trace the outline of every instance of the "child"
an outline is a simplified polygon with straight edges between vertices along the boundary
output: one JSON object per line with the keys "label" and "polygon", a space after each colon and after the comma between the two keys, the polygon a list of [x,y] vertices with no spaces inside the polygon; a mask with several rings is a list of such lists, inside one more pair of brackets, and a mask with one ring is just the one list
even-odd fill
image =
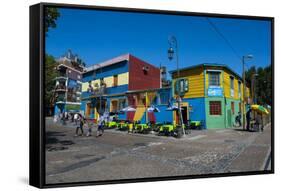
{"label": "child", "polygon": [[84,134],[83,130],[84,120],[83,116],[80,114],[79,116],[79,120],[80,122],[78,127],[77,125],[76,131],[76,135],[74,136],[78,136],[78,131],[80,128],[81,132],[81,136],[85,135]]}

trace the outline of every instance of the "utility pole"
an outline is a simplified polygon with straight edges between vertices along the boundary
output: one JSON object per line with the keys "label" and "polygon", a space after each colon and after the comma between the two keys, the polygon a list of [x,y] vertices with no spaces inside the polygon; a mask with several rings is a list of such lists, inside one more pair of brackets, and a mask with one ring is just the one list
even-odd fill
{"label": "utility pole", "polygon": [[258,76],[257,72],[256,74],[255,72],[253,75],[252,73],[251,80],[251,85],[252,99],[252,103],[255,104],[256,104],[256,76]]}
{"label": "utility pole", "polygon": [[245,123],[246,119],[245,112],[245,107],[246,91],[246,87],[245,72],[245,59],[252,59],[253,57],[253,55],[249,55],[251,54],[244,56],[242,58],[242,67],[243,83],[243,93],[242,108],[243,126],[243,130],[245,130]]}
{"label": "utility pole", "polygon": [[243,130],[245,130],[245,96],[246,98],[245,94],[246,94],[245,88],[246,90],[245,85],[245,56],[243,56],[242,59],[242,67],[243,83],[243,90],[242,105],[242,112],[243,122],[242,120],[243,124]]}
{"label": "utility pole", "polygon": [[[177,79],[178,81],[180,76],[179,67],[178,50],[178,44],[177,40],[175,36],[170,36],[170,38],[168,39],[170,46],[170,48],[168,50],[168,57],[171,61],[173,59],[174,51],[172,47],[172,45],[174,45],[176,53],[176,57],[177,73]],[[179,91],[177,94],[178,111],[177,114],[178,112],[179,118],[180,124],[179,124],[182,128],[183,132],[183,136],[185,136],[185,131],[183,121],[181,109],[181,100],[182,102]]]}

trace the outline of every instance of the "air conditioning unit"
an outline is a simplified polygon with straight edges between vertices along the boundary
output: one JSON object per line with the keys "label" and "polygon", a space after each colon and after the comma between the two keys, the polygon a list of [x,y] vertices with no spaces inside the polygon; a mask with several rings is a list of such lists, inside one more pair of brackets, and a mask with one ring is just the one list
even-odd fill
{"label": "air conditioning unit", "polygon": [[148,66],[144,66],[143,69],[143,71],[148,72],[149,71],[149,67]]}

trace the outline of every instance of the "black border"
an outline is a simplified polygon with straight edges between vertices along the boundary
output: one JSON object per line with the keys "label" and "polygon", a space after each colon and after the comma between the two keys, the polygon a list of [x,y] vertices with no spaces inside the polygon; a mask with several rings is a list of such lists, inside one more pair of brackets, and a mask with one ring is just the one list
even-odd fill
{"label": "black border", "polygon": [[[35,5],[30,6],[30,86],[30,160],[29,164],[30,170],[30,180],[29,184],[41,188],[49,188],[75,186],[98,185],[122,183],[130,183],[154,181],[161,181],[187,179],[219,177],[240,176],[251,175],[270,174],[274,173],[274,108],[274,29],[274,17],[224,14],[210,13],[187,12],[181,11],[160,10],[148,9],[142,9],[118,7],[110,7],[86,5],[67,4],[47,3],[40,3]],[[51,184],[46,184],[45,179],[45,128],[44,97],[45,93],[44,82],[44,75],[45,47],[44,14],[45,7],[67,8],[74,9],[97,10],[106,11],[129,12],[140,13],[159,14],[185,16],[212,17],[220,18],[237,19],[260,20],[271,21],[271,55],[272,77],[272,107],[271,124],[272,128],[271,133],[271,170],[257,171],[226,173],[215,174],[193,175],[182,176],[160,177],[133,179],[112,180],[104,181],[76,182]]]}

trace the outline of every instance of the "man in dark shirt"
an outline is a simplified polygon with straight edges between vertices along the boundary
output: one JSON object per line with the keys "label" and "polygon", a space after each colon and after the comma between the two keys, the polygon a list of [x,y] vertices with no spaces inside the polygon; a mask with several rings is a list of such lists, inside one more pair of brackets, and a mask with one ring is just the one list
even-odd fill
{"label": "man in dark shirt", "polygon": [[247,123],[246,128],[248,132],[250,130],[250,126],[251,116],[252,109],[249,109],[246,114],[246,119]]}

